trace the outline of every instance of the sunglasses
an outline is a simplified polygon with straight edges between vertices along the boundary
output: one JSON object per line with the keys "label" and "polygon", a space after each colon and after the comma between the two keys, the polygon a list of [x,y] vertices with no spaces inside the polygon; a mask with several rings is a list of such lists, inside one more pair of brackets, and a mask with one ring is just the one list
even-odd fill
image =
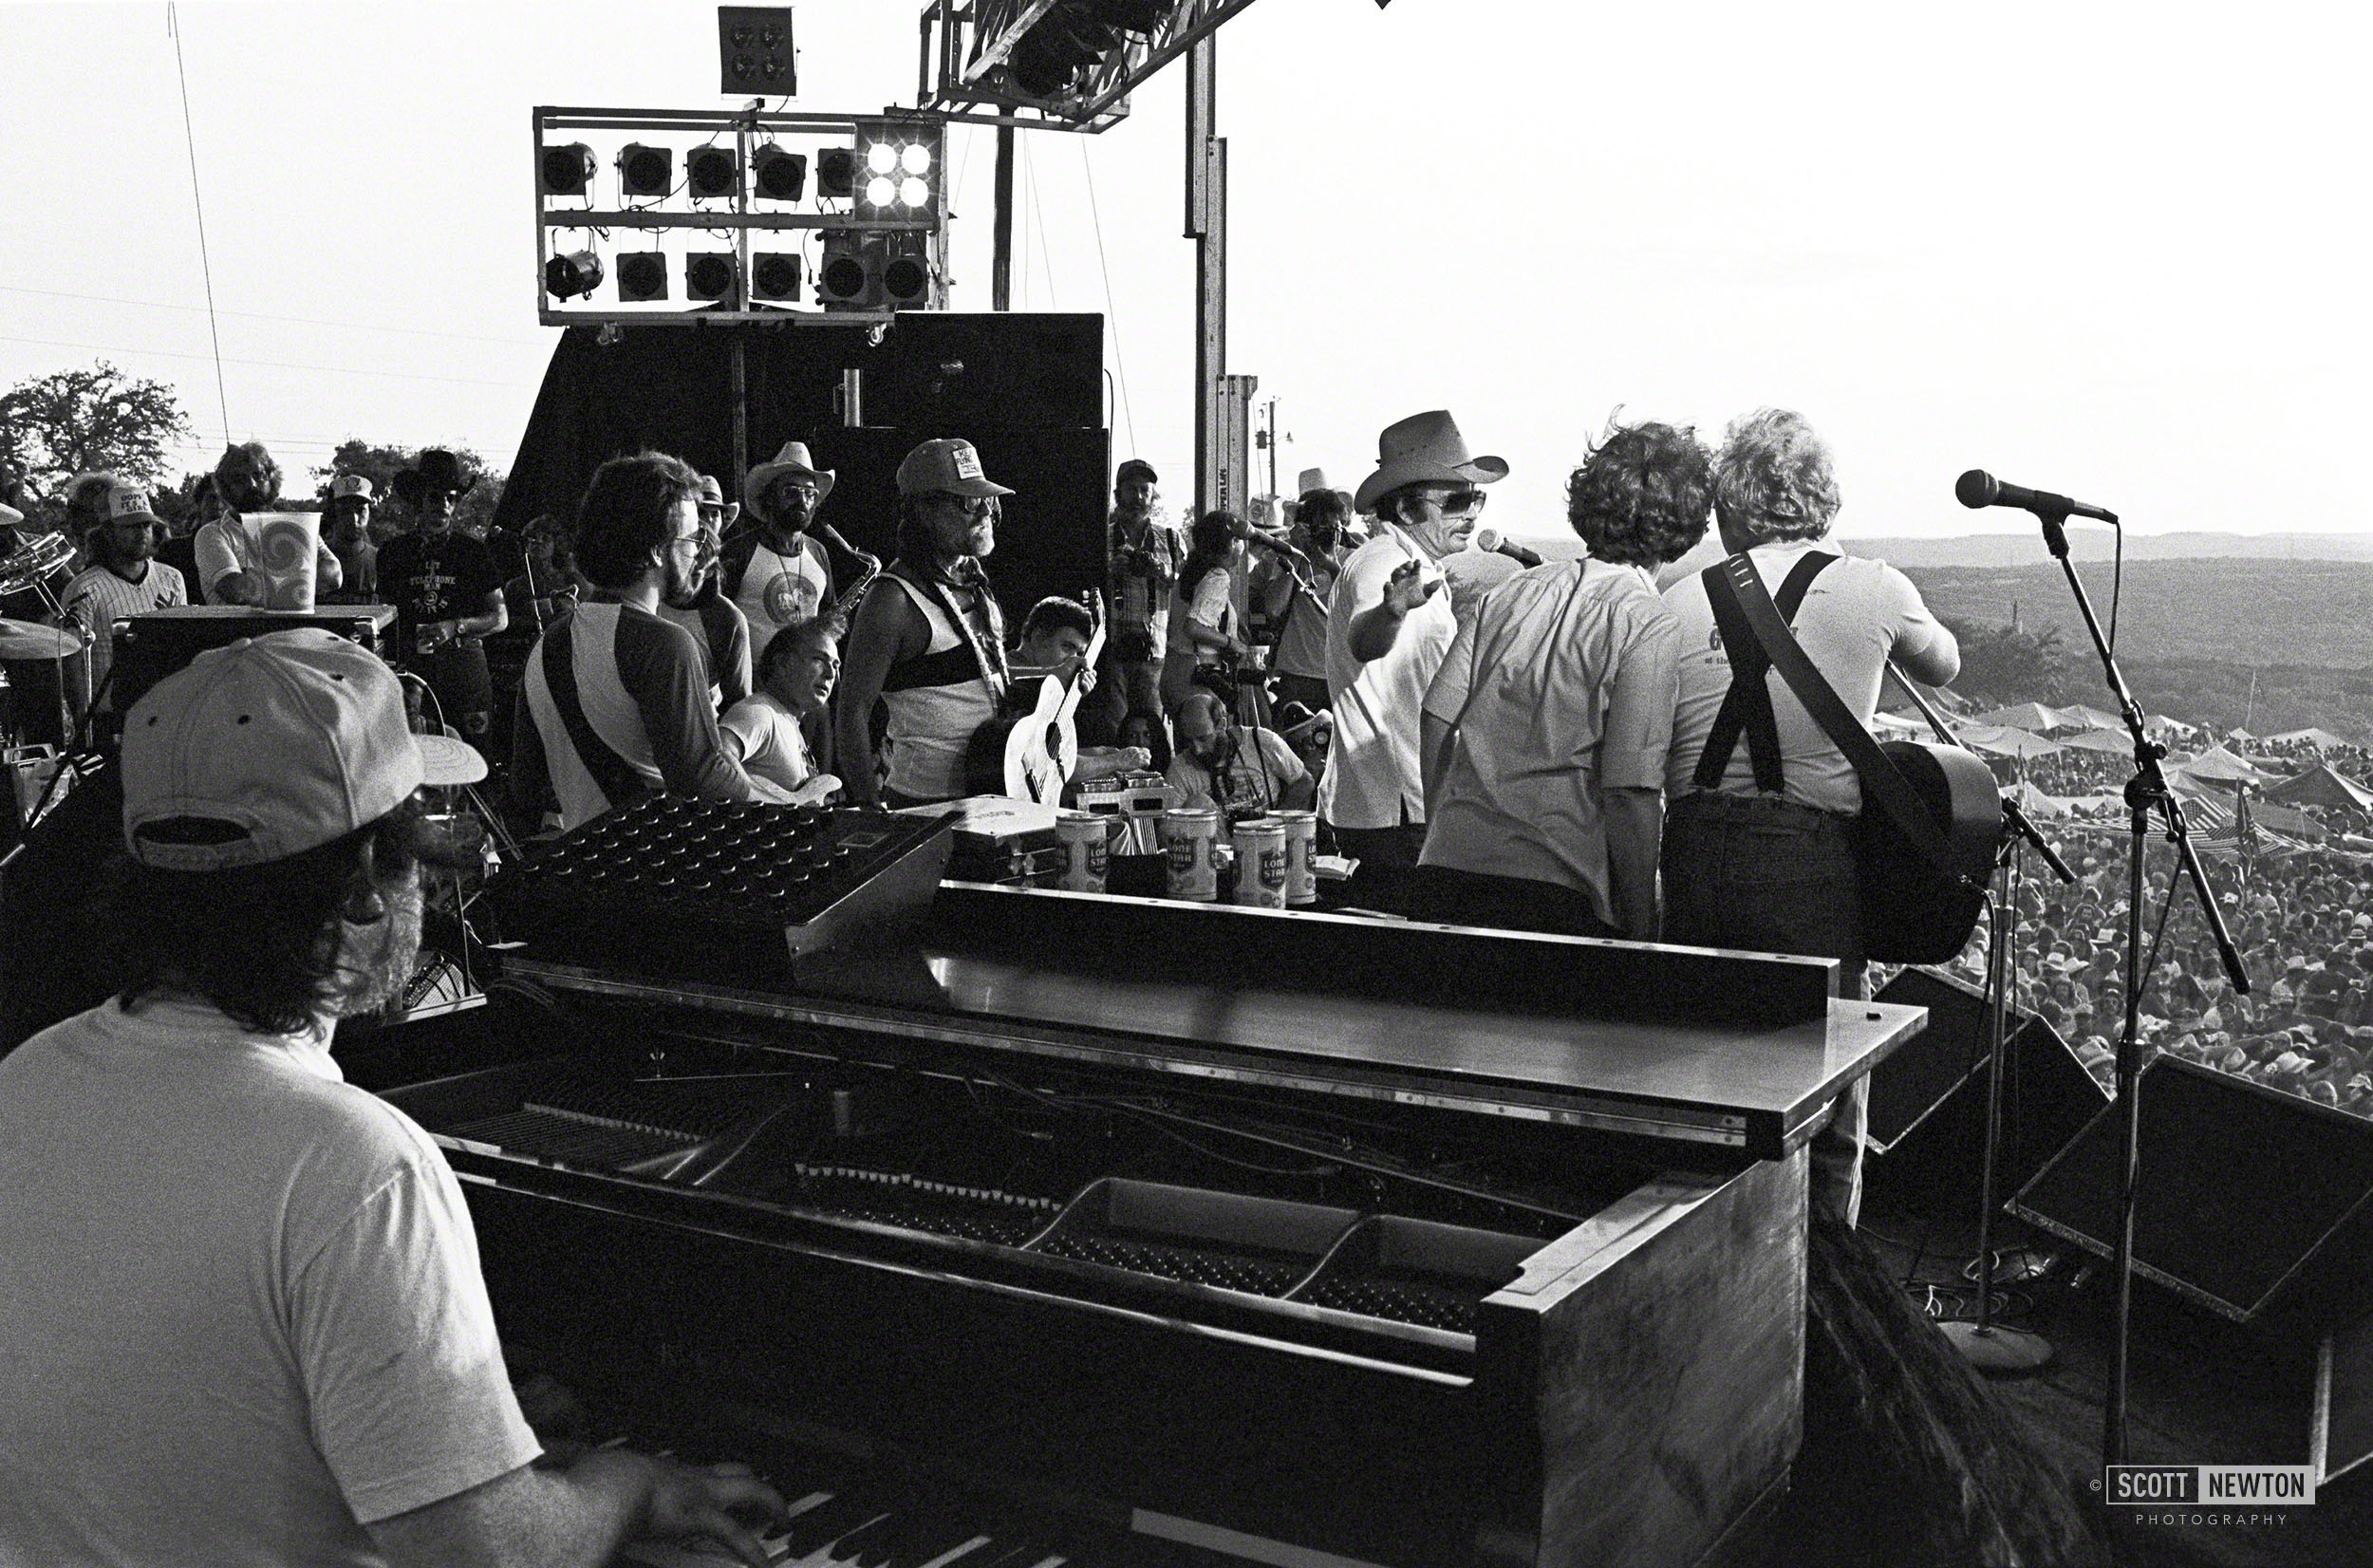
{"label": "sunglasses", "polygon": [[1482,490],[1469,488],[1434,496],[1435,503],[1446,515],[1455,515],[1481,510],[1488,498]]}
{"label": "sunglasses", "polygon": [[945,494],[939,496],[943,503],[954,507],[969,519],[978,519],[996,514],[999,510],[999,498],[995,496],[970,498]]}

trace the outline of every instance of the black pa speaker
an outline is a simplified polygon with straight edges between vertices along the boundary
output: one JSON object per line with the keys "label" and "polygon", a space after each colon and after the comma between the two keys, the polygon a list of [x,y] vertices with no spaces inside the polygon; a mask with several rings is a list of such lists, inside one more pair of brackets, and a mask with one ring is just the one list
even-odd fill
{"label": "black pa speaker", "polygon": [[[1867,1135],[1873,1184],[1944,1201],[1976,1193],[1981,1178],[1989,1079],[1987,1002],[1983,989],[1937,969],[1907,968],[1878,992],[1877,999],[1929,1008],[1929,1027],[1880,1064],[1872,1074]],[[2013,1007],[2005,1019],[2009,1073],[2005,1080],[1995,1190],[2014,1192],[2083,1129],[2107,1102],[2107,1094],[2046,1021]]]}
{"label": "black pa speaker", "polygon": [[1093,314],[901,312],[883,343],[863,360],[865,417],[873,423],[918,432],[918,439],[957,435],[979,441],[988,432],[1021,430],[1090,430],[1104,427],[1103,317]]}
{"label": "black pa speaker", "polygon": [[[2362,1316],[2373,1294],[2373,1121],[2176,1057],[2155,1057],[2139,1077],[2140,1174],[2135,1220],[2135,1271],[2228,1320],[2247,1323],[2273,1311],[2310,1318]],[[2013,1213],[2102,1257],[2112,1256],[2115,1235],[2121,1119],[2106,1108],[2016,1196]]]}

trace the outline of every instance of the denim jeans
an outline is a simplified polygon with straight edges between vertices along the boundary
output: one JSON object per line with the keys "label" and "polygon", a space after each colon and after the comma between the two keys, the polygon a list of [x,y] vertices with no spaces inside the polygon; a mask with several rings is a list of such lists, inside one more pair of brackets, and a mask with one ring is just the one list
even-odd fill
{"label": "denim jeans", "polygon": [[[1855,999],[1864,996],[1863,944],[1851,819],[1762,795],[1731,795],[1704,792],[1676,798],[1668,809],[1661,854],[1666,940],[1678,943],[1834,958],[1843,961],[1840,994]],[[1839,1097],[1830,1125],[1814,1137],[1811,1151],[1813,1195],[1853,1224],[1859,1216],[1868,1084],[1866,1075]]]}

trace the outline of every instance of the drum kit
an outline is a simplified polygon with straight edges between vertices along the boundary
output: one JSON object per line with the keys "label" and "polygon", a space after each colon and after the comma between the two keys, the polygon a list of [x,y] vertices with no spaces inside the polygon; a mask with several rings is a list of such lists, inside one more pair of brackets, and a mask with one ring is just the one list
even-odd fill
{"label": "drum kit", "polygon": [[[14,803],[0,800],[0,818],[22,818],[29,802],[23,800],[24,776],[39,773],[44,784],[77,733],[76,686],[88,676],[86,639],[71,627],[21,619],[0,618],[0,681],[11,686],[4,728],[0,729],[8,773],[19,797]],[[51,582],[73,565],[74,544],[61,532],[38,534],[0,560],[0,599],[29,591],[52,617],[63,619],[63,607]],[[31,744],[31,715],[19,710],[18,700],[37,692],[42,700],[55,697],[58,742],[54,746]],[[30,671],[19,672],[12,681],[7,672],[26,666],[55,666],[47,679],[28,680]]]}

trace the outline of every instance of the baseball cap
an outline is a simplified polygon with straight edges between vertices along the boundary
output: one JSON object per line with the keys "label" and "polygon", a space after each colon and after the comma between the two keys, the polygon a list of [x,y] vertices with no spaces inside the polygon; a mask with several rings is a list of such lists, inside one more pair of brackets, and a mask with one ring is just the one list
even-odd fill
{"label": "baseball cap", "polygon": [[101,514],[103,520],[110,523],[121,520],[140,520],[154,524],[161,521],[154,512],[147,493],[136,485],[119,480],[110,483],[101,500]]}
{"label": "baseball cap", "polygon": [[[334,841],[388,814],[421,786],[474,783],[486,775],[486,761],[473,747],[449,737],[416,736],[407,729],[401,684],[386,663],[357,643],[321,628],[296,628],[209,649],[145,693],[125,719],[121,756],[125,845],[136,861],[169,870],[209,871],[271,863]],[[162,823],[194,818],[209,826],[193,835],[160,833]]]}
{"label": "baseball cap", "polygon": [[1116,485],[1126,482],[1132,478],[1141,478],[1149,483],[1158,483],[1158,476],[1150,464],[1144,459],[1132,457],[1122,462],[1115,471],[1114,481]]}
{"label": "baseball cap", "polygon": [[941,439],[925,441],[911,451],[899,465],[896,476],[899,495],[906,496],[943,493],[974,498],[1009,495],[1015,492],[986,479],[977,452],[972,443],[961,439]]}
{"label": "baseball cap", "polygon": [[332,501],[347,499],[359,499],[367,503],[375,501],[376,497],[372,482],[366,476],[355,474],[340,475],[331,481],[328,498]]}

